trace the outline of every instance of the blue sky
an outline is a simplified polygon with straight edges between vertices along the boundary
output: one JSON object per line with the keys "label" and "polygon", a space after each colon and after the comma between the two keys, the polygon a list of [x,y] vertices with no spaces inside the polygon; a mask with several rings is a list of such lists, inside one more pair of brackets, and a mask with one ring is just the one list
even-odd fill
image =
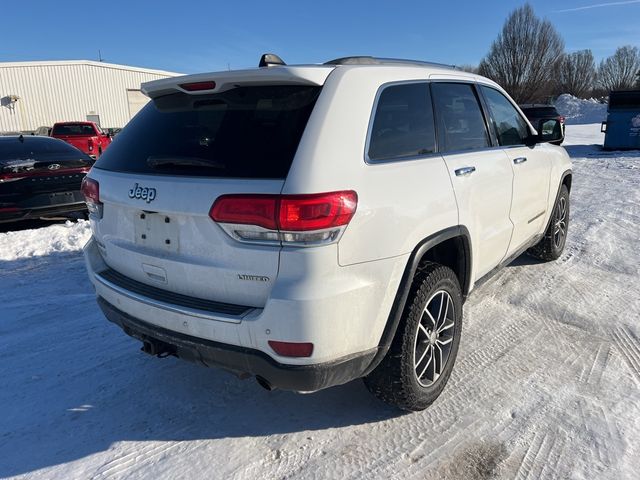
{"label": "blue sky", "polygon": [[[182,1],[68,1],[32,0],[28,3],[4,0],[3,5],[3,20],[0,32],[0,61],[76,59],[97,59],[99,48],[105,61],[188,73],[255,66],[262,52],[278,53],[287,63],[313,63],[348,55],[369,55],[420,59],[453,64],[477,64],[499,32],[508,13],[524,2],[503,0],[435,1],[343,1],[326,0],[319,2],[290,1],[232,2],[190,0]],[[597,60],[614,53],[616,47],[628,44],[640,46],[640,0],[569,0],[554,2],[531,0],[537,15],[550,19],[564,38],[567,51],[591,48]]]}

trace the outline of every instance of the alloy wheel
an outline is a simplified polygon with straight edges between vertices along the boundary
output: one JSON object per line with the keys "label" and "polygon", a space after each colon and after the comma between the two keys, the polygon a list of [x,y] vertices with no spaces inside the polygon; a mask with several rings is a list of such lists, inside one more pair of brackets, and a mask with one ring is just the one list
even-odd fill
{"label": "alloy wheel", "polygon": [[439,290],[433,294],[427,302],[417,327],[417,331],[415,337],[413,357],[414,371],[419,384],[426,388],[432,386],[442,374],[449,358],[454,334],[454,324],[455,314],[453,301],[449,293],[444,290]]}
{"label": "alloy wheel", "polygon": [[554,239],[554,246],[559,249],[566,235],[567,230],[566,213],[566,200],[564,197],[560,197],[558,204],[556,207],[555,216]]}

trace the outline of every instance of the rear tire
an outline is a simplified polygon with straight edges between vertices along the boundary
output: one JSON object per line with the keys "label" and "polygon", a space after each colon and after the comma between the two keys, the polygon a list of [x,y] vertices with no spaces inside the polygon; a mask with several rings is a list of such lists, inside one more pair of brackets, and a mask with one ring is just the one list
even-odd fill
{"label": "rear tire", "polygon": [[566,185],[563,184],[553,210],[552,217],[542,240],[526,252],[536,258],[545,261],[552,261],[558,259],[561,255],[566,244],[568,230],[570,209],[569,196],[569,191]]}
{"label": "rear tire", "polygon": [[419,411],[428,407],[442,392],[450,376],[457,355],[462,327],[462,294],[457,276],[450,268],[434,263],[429,263],[415,276],[401,320],[389,350],[381,362],[364,380],[365,385],[377,397],[386,403],[408,411]]}

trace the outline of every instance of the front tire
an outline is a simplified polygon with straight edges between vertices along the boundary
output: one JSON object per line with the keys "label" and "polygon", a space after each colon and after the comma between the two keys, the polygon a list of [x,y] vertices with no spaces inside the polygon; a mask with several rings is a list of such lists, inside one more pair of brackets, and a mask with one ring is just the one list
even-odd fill
{"label": "front tire", "polygon": [[450,268],[434,263],[429,263],[415,276],[404,311],[390,349],[379,365],[364,380],[365,384],[372,393],[384,402],[405,410],[418,411],[425,409],[441,394],[450,376],[457,355],[462,327],[462,295],[457,276]]}
{"label": "front tire", "polygon": [[553,210],[552,217],[542,240],[528,251],[529,255],[544,261],[552,261],[558,259],[561,255],[566,244],[569,221],[570,206],[569,199],[569,191],[566,185],[561,186],[560,192]]}

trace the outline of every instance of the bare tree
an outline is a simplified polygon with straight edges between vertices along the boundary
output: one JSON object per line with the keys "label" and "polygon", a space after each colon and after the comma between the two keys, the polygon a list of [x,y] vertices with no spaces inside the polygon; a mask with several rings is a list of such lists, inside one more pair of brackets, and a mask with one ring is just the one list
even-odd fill
{"label": "bare tree", "polygon": [[608,91],[615,90],[632,89],[637,81],[637,75],[640,70],[640,48],[629,46],[624,46],[617,49],[614,54],[601,62],[598,71],[598,82],[600,87]]}
{"label": "bare tree", "polygon": [[465,64],[457,66],[457,68],[465,72],[476,74],[478,73],[478,68],[479,67],[468,64]]}
{"label": "bare tree", "polygon": [[559,64],[563,54],[564,42],[551,23],[536,16],[531,5],[527,3],[510,14],[503,27],[502,31],[492,45],[488,54],[480,63],[479,72],[501,84],[518,103],[525,103],[544,99],[552,93]]}
{"label": "bare tree", "polygon": [[580,98],[585,98],[590,95],[594,87],[596,78],[596,67],[592,51],[587,49],[563,55],[558,71],[558,93],[568,93]]}

